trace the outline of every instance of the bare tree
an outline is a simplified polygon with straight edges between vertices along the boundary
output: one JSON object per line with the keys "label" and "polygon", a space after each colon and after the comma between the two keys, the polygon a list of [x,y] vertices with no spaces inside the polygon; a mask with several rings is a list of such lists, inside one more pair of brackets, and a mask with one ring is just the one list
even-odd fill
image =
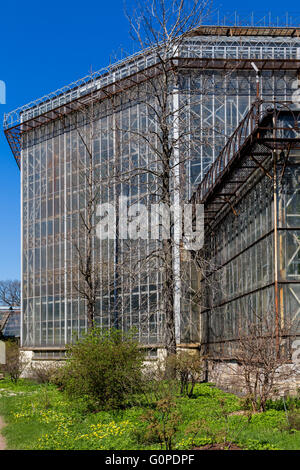
{"label": "bare tree", "polygon": [[281,387],[285,388],[295,373],[293,366],[289,361],[290,357],[290,341],[293,335],[293,329],[291,325],[286,325],[280,332],[279,339],[275,319],[275,315],[269,311],[262,316],[254,315],[254,319],[247,322],[243,317],[243,324],[240,324],[236,340],[235,340],[231,356],[235,363],[229,362],[223,363],[227,368],[229,376],[229,381],[233,384],[238,384],[251,404],[253,411],[265,411],[266,404],[267,400],[280,390]]}
{"label": "bare tree", "polygon": [[75,177],[77,189],[79,193],[79,200],[78,207],[75,211],[78,215],[78,221],[67,228],[67,236],[70,255],[67,260],[68,266],[66,274],[72,279],[70,286],[75,295],[83,301],[87,319],[87,329],[92,329],[95,325],[95,319],[101,284],[101,275],[105,272],[108,276],[109,266],[103,259],[100,266],[99,249],[95,235],[97,222],[96,221],[98,205],[101,199],[101,191],[107,182],[107,177],[101,174],[101,169],[97,164],[97,153],[93,145],[98,134],[96,123],[96,114],[94,106],[95,102],[92,98],[86,105],[82,104],[77,111],[68,118],[63,120],[63,127],[74,135],[77,143],[77,152],[72,157],[72,173]]}
{"label": "bare tree", "polygon": [[[186,172],[186,164],[204,142],[209,145],[208,132],[204,133],[197,126],[188,126],[188,115],[191,102],[199,103],[199,98],[179,98],[179,84],[178,59],[185,40],[197,26],[201,25],[210,11],[207,0],[157,0],[138,4],[130,18],[131,33],[151,65],[136,69],[132,75],[105,88],[102,93],[108,103],[106,111],[110,121],[110,130],[114,155],[109,173],[96,163],[93,144],[97,134],[97,120],[100,116],[96,105],[97,91],[73,118],[72,125],[76,131],[83,150],[78,160],[78,170],[80,185],[85,190],[84,201],[85,207],[80,209],[80,233],[73,234],[72,243],[78,262],[78,277],[74,283],[74,289],[87,304],[88,327],[93,327],[97,297],[104,295],[103,272],[107,279],[105,293],[114,297],[114,309],[118,310],[122,303],[122,313],[117,311],[114,325],[118,327],[118,318],[124,320],[126,308],[124,298],[129,300],[131,312],[134,308],[130,296],[139,279],[149,277],[153,272],[159,279],[159,299],[155,308],[158,317],[163,316],[161,323],[162,338],[168,355],[175,354],[179,338],[178,329],[183,302],[190,309],[198,310],[199,297],[198,272],[204,266],[198,259],[184,255],[181,237],[181,210],[188,197],[190,184]],[[127,189],[130,194],[128,205],[143,203],[147,206],[161,204],[171,215],[166,224],[159,213],[154,225],[160,236],[154,240],[121,240],[117,223],[114,243],[105,242],[112,255],[106,262],[103,256],[97,260],[95,256],[95,233],[97,222],[97,205],[103,201],[103,187],[113,190],[117,219],[119,214],[118,197]],[[138,107],[139,117],[136,124],[122,118],[120,112],[126,105]],[[140,232],[144,223],[149,233],[149,219],[140,217]],[[140,303],[136,308],[139,313],[145,309]],[[144,319],[154,313],[145,310]],[[196,313],[192,322],[199,322]],[[138,191],[131,191],[135,187],[139,187]],[[125,153],[130,145],[131,151]]]}
{"label": "bare tree", "polygon": [[[142,50],[146,50],[148,55],[153,57],[154,67],[151,71],[147,70],[139,72],[144,78],[145,84],[138,87],[137,98],[145,116],[150,118],[151,123],[147,129],[135,128],[127,128],[131,141],[135,141],[142,151],[151,155],[151,160],[139,167],[131,165],[127,176],[131,178],[135,175],[148,175],[148,183],[143,198],[169,209],[173,206],[173,217],[165,227],[160,220],[161,233],[168,233],[155,246],[155,248],[137,261],[140,270],[147,270],[146,265],[156,259],[161,277],[161,302],[159,306],[164,315],[164,343],[168,355],[175,354],[178,340],[176,321],[181,315],[181,306],[185,289],[183,285],[185,276],[190,282],[190,263],[187,263],[188,268],[185,272],[180,261],[182,251],[180,210],[187,195],[185,176],[185,164],[191,157],[191,147],[203,144],[200,138],[195,136],[195,128],[189,129],[186,122],[187,100],[179,100],[179,87],[178,58],[185,40],[197,26],[201,25],[209,13],[209,3],[205,0],[153,0],[155,1],[137,2],[133,13],[128,15],[132,36]],[[119,132],[125,132],[124,127],[120,127]],[[121,178],[125,179],[126,175],[123,171]],[[192,290],[189,286],[189,299]]]}
{"label": "bare tree", "polygon": [[9,306],[10,307],[20,306],[21,302],[21,285],[20,281],[16,280],[7,280],[5,281],[0,281],[0,301],[1,303]]}
{"label": "bare tree", "polygon": [[78,170],[79,181],[79,185],[85,187],[85,207],[79,211],[79,242],[76,238],[73,243],[78,261],[79,282],[74,283],[75,289],[86,302],[88,327],[90,329],[94,327],[95,309],[97,296],[100,284],[99,271],[93,261],[93,244],[95,225],[95,218],[98,202],[99,204],[99,188],[95,181],[94,165],[93,138],[93,121],[92,117],[93,111],[93,104],[88,109],[87,116],[89,122],[85,123],[88,127],[81,131],[79,126],[76,128],[78,133],[80,142],[84,149],[83,155],[79,155],[79,166]]}

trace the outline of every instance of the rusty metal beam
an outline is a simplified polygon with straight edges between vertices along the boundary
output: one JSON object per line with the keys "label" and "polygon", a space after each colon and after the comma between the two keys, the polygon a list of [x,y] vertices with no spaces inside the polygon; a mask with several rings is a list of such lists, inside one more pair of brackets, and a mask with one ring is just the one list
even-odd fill
{"label": "rusty metal beam", "polygon": [[[253,70],[251,64],[254,59],[212,58],[178,58],[178,67],[182,69],[189,68],[223,70]],[[265,70],[294,70],[296,71],[300,70],[300,60],[290,59],[255,59],[255,62],[260,71]]]}

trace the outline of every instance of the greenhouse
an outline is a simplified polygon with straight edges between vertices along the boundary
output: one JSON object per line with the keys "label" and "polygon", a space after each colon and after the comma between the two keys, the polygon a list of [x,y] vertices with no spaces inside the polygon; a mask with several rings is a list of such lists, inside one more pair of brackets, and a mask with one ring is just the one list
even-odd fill
{"label": "greenhouse", "polygon": [[[234,202],[235,211],[221,205],[215,192],[216,179],[207,179],[211,167],[222,173],[227,162],[216,167],[221,150],[228,145],[258,98],[272,102],[290,102],[295,89],[300,63],[299,28],[215,27],[201,26],[185,39],[176,57],[173,73],[177,78],[171,91],[173,107],[177,103],[179,113],[175,132],[190,135],[178,151],[178,173],[174,176],[180,184],[182,200],[190,201],[202,180],[206,188],[206,213],[211,215],[214,225],[213,236],[209,234],[206,244],[213,263],[218,266],[222,281],[213,269],[211,275],[224,284],[224,289],[215,289],[209,305],[201,300],[196,306],[178,297],[176,303],[176,335],[178,344],[192,344],[196,347],[207,342],[215,349],[234,339],[237,318],[245,308],[246,316],[253,309],[272,308],[277,297],[276,321],[294,317],[300,309],[299,206],[299,153],[294,145],[296,122],[292,120],[291,135],[283,133],[284,145],[276,146],[280,138],[270,123],[271,114],[266,117],[264,138],[248,144],[254,153],[242,157],[249,180],[245,183],[243,170],[236,168],[241,186],[232,188],[231,173],[226,170],[221,177],[228,198],[239,191],[239,200]],[[136,134],[151,135],[155,125],[150,109],[152,105],[153,70],[157,72],[157,57],[148,51],[143,51],[5,115],[5,133],[21,172],[22,240],[22,302],[21,345],[40,357],[60,357],[75,333],[82,334],[88,328],[87,303],[80,291],[80,263],[78,259],[78,249],[86,250],[87,240],[80,231],[80,220],[88,209],[88,186],[86,176],[90,155],[93,160],[93,178],[97,178],[101,202],[116,204],[120,195],[126,196],[130,204],[142,200],[148,205],[157,185],[150,172],[114,182],[119,174],[137,168],[155,168],[155,158],[151,149],[132,136]],[[93,269],[100,275],[95,322],[102,327],[117,326],[126,330],[136,326],[140,341],[152,352],[163,344],[164,316],[162,309],[161,274],[155,262],[146,269],[136,270],[135,264],[138,257],[155,249],[157,241],[132,240],[129,248],[126,239],[100,240],[95,236],[92,242]],[[278,120],[290,128],[291,113],[278,114]],[[178,273],[184,265],[183,255],[178,251],[174,254]],[[274,200],[277,206],[276,228],[274,224]],[[274,189],[274,170],[278,186]],[[276,270],[274,258],[274,243],[276,247]],[[259,76],[253,67],[253,61],[259,70]]]}

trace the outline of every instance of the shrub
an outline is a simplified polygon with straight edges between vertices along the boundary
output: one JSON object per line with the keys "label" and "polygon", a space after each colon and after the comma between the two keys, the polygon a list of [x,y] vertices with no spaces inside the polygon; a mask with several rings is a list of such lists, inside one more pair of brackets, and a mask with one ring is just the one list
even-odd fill
{"label": "shrub", "polygon": [[289,409],[285,414],[286,419],[279,429],[282,431],[287,431],[291,433],[293,433],[297,431],[300,431],[300,410],[296,408],[296,406],[295,405],[291,405]]}
{"label": "shrub", "polygon": [[297,396],[293,396],[281,397],[279,399],[273,400],[271,399],[267,400],[266,405],[266,409],[269,410],[273,409],[279,411],[283,411],[286,409],[293,409],[295,408],[300,409],[300,394],[298,390]]}
{"label": "shrub", "polygon": [[123,408],[131,402],[135,393],[140,392],[142,385],[142,367],[144,359],[144,353],[140,348],[132,333],[125,333],[115,329],[105,330],[94,328],[91,332],[85,335],[74,344],[68,347],[66,364],[58,371],[56,381],[60,383],[70,397],[86,397],[87,401],[92,401],[96,410],[105,409],[118,409]]}
{"label": "shrub", "polygon": [[33,379],[42,384],[47,384],[54,381],[59,367],[56,363],[50,363],[38,362],[31,366],[31,370]]}
{"label": "shrub", "polygon": [[6,343],[6,363],[4,368],[5,372],[9,375],[12,382],[17,383],[22,373],[25,369],[29,362],[25,359],[24,355],[20,349],[18,343],[12,340],[8,340]]}
{"label": "shrub", "polygon": [[175,397],[179,395],[180,389],[180,384],[178,381],[168,369],[168,364],[166,359],[158,360],[152,367],[143,369],[143,387],[142,389],[143,395],[141,395],[141,405],[145,405],[150,406],[155,405],[159,401],[163,399],[167,396],[171,395]]}
{"label": "shrub", "polygon": [[180,415],[176,407],[176,401],[174,396],[170,393],[168,393],[163,398],[156,402],[154,409],[148,410],[145,414],[141,416],[141,420],[147,424],[145,435],[145,442],[159,442],[161,447],[171,451],[174,447],[174,440],[178,431],[180,423]]}
{"label": "shrub", "polygon": [[180,383],[180,394],[184,396],[192,397],[195,385],[195,384],[201,380],[201,376],[203,369],[203,361],[198,355],[194,354],[184,351],[178,351],[177,355],[170,355],[166,360],[166,367],[167,371],[169,368],[176,371],[176,376]]}
{"label": "shrub", "polygon": [[299,411],[295,409],[293,410],[289,410],[289,411],[287,415],[288,427],[288,431],[291,432],[300,431],[300,411]]}
{"label": "shrub", "polygon": [[[268,311],[261,316],[256,314],[254,320],[249,322],[243,321],[238,326],[238,334],[232,354],[237,362],[231,365],[228,362],[228,367],[232,369],[232,382],[236,384],[238,383],[240,388],[245,390],[248,399],[251,403],[253,412],[258,411],[264,412],[267,408],[267,402],[278,393],[278,387],[281,382],[288,382],[294,373],[293,368],[288,367],[286,363],[288,358],[282,343],[280,349],[277,348],[277,339],[276,323],[274,320],[274,312]],[[292,330],[292,325],[285,325],[285,334]]]}

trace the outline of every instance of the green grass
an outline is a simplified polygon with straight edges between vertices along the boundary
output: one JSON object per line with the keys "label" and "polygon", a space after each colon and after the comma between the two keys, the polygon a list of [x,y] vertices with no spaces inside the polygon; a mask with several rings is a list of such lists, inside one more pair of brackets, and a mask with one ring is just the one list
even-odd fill
{"label": "green grass", "polygon": [[[95,449],[118,450],[148,449],[153,450],[160,449],[160,444],[154,440],[145,442],[145,437],[147,424],[139,418],[145,411],[145,407],[137,406],[116,412],[108,412],[90,413],[87,408],[85,399],[69,401],[67,397],[53,386],[38,385],[27,380],[20,380],[16,385],[7,380],[0,381],[0,414],[7,424],[3,431],[9,449]],[[249,424],[246,416],[234,414],[241,409],[240,401],[236,396],[224,392],[209,384],[197,384],[193,398],[177,397],[176,402],[180,417],[180,423],[174,440],[176,449],[187,449],[193,446],[208,443],[213,439],[222,441],[226,429],[226,440],[233,441],[247,449],[300,449],[300,431],[291,432],[281,431],[285,421],[285,414],[283,410],[270,409],[264,413],[253,415]],[[198,421],[203,424],[196,436],[189,430],[192,423]]]}

